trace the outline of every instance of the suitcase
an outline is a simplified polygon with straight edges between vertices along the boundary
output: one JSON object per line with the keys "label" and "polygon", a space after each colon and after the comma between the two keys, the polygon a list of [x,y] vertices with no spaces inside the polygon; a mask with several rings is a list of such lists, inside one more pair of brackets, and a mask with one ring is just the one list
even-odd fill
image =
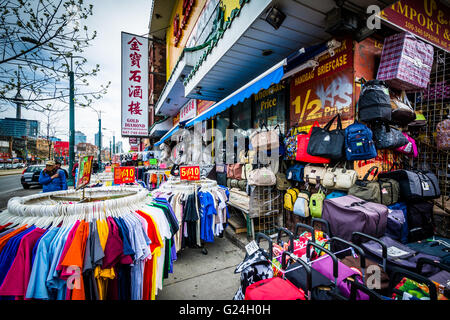
{"label": "suitcase", "polygon": [[417,273],[420,274],[422,273],[422,269],[425,264],[433,265],[440,269],[439,272],[429,277],[429,279],[435,282],[440,285],[440,289],[443,291],[447,298],[450,298],[450,266],[425,258],[420,258],[417,264]]}
{"label": "suitcase", "polygon": [[[379,239],[371,237],[370,238],[363,234],[356,232],[353,234],[361,238],[366,238],[371,240],[360,244],[366,254],[367,255],[376,261],[383,260],[383,268],[391,278],[392,267],[398,267],[415,272],[417,268],[417,263],[420,258],[427,258],[433,260],[440,261],[438,257],[418,252],[409,248],[409,247],[386,236],[384,236]],[[424,276],[429,276],[439,272],[439,269],[434,266],[426,265],[422,272]],[[353,243],[356,243],[354,238]],[[380,251],[380,245],[382,248]]]}
{"label": "suitcase", "polygon": [[420,299],[435,301],[442,295],[438,295],[437,286],[429,279],[412,271],[404,269],[398,267],[394,267],[392,271],[392,275],[390,283],[390,291],[392,295],[392,300],[422,300]]}
{"label": "suitcase", "polygon": [[407,214],[407,207],[406,203],[400,202],[398,202],[387,207],[391,210],[401,210],[403,214],[404,218],[404,223],[402,227],[402,232],[400,237],[398,241],[399,241],[404,244],[408,244],[408,234],[409,232]]}
{"label": "suitcase", "polygon": [[434,237],[416,242],[407,244],[408,247],[416,251],[424,253],[438,257],[441,259],[440,262],[445,265],[450,266],[450,239],[434,236]]}
{"label": "suitcase", "polygon": [[332,199],[326,199],[324,202],[322,218],[328,222],[330,226],[331,236],[336,236],[350,242],[353,232],[357,231],[377,237],[382,237],[385,233],[387,221],[388,209],[385,205],[365,201],[357,197],[350,195]]}
{"label": "suitcase", "polygon": [[299,289],[287,280],[277,277],[273,277],[275,278],[266,279],[256,282],[247,287],[245,294],[245,300],[306,300],[303,290]]}

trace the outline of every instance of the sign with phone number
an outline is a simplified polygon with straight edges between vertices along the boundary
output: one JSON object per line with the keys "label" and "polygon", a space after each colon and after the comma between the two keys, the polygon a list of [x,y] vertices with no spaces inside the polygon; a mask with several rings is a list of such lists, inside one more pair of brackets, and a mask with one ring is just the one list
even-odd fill
{"label": "sign with phone number", "polygon": [[131,183],[135,182],[135,168],[133,167],[115,167],[114,170],[114,184],[120,184]]}
{"label": "sign with phone number", "polygon": [[180,167],[180,179],[183,180],[193,181],[200,180],[200,167],[198,166],[187,166],[183,167]]}

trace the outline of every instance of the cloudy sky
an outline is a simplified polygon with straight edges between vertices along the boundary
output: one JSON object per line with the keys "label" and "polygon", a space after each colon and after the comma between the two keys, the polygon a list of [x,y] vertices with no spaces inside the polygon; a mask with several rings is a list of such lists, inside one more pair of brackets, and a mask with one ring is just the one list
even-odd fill
{"label": "cloudy sky", "polygon": [[[92,46],[86,50],[84,56],[88,59],[88,63],[93,66],[100,63],[100,72],[94,81],[89,81],[93,88],[99,88],[101,84],[105,84],[111,80],[107,95],[92,106],[101,111],[102,127],[109,129],[104,131],[102,145],[108,147],[114,133],[117,141],[123,140],[124,152],[129,150],[128,138],[121,139],[120,134],[121,118],[121,59],[121,31],[142,35],[147,34],[151,4],[151,0],[134,0],[130,1],[116,0],[94,0],[88,1],[94,5],[93,16],[89,17],[86,23],[89,29],[97,31],[97,38],[92,42]],[[94,136],[98,131],[98,114],[89,109],[83,111],[76,107],[75,118],[75,129],[87,135],[87,142],[94,143]],[[58,115],[57,137],[68,142],[69,118],[68,111]],[[43,120],[42,114],[22,109],[22,118],[37,120]],[[2,113],[1,117],[15,117],[15,109],[12,108]]]}

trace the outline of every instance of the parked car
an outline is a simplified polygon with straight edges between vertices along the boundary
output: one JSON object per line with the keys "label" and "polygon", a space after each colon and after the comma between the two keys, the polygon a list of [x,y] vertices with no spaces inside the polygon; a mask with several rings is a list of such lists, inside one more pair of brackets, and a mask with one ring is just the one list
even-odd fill
{"label": "parked car", "polygon": [[26,167],[24,163],[18,163],[18,168],[25,168]]}
{"label": "parked car", "polygon": [[6,169],[12,169],[12,163],[7,163],[6,165]]}
{"label": "parked car", "polygon": [[4,163],[0,163],[0,169],[6,169],[6,164]]}
{"label": "parked car", "polygon": [[21,181],[21,183],[24,189],[28,189],[31,185],[40,185],[39,182],[39,177],[41,172],[45,167],[45,165],[32,165],[28,167],[22,172]]}
{"label": "parked car", "polygon": [[21,164],[17,163],[13,163],[12,165],[12,169],[16,169],[20,167],[18,166]]}

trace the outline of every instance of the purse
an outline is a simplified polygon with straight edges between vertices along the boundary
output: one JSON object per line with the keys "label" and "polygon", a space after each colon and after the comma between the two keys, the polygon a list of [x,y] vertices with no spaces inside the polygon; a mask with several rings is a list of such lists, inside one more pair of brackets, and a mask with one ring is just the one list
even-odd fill
{"label": "purse", "polygon": [[408,141],[409,142],[405,145],[401,147],[396,149],[396,151],[400,152],[407,155],[408,156],[415,158],[418,156],[418,151],[417,146],[415,140],[405,133],[404,132],[402,133]]}
{"label": "purse", "polygon": [[314,163],[322,163],[326,164],[330,163],[330,159],[325,158],[321,157],[317,157],[309,154],[307,150],[309,144],[310,138],[313,128],[318,127],[320,127],[318,121],[315,121],[310,130],[308,134],[304,133],[298,134],[297,137],[297,145],[296,156],[295,160],[303,162]]}
{"label": "purse", "polygon": [[404,126],[415,120],[416,116],[414,111],[406,95],[405,91],[403,90],[400,98],[395,97],[391,99],[392,112],[391,117],[391,121],[400,125]]}
{"label": "purse", "polygon": [[357,179],[357,174],[355,170],[347,169],[344,164],[344,168],[337,168],[336,166],[332,168],[327,168],[324,176],[322,185],[327,189],[346,190],[350,189],[355,183]]}
{"label": "purse", "polygon": [[322,216],[323,202],[324,202],[325,196],[324,192],[320,189],[317,193],[312,194],[310,198],[309,205],[310,215],[315,218],[321,218]]}
{"label": "purse", "polygon": [[309,164],[305,166],[304,171],[304,178],[305,182],[313,184],[322,184],[324,176],[326,172],[326,167],[313,166]]}
{"label": "purse", "polygon": [[408,142],[407,138],[403,135],[401,131],[395,128],[390,126],[386,123],[381,124],[375,124],[373,130],[373,134],[375,145],[377,149],[394,149],[399,148],[407,144]]}
{"label": "purse", "polygon": [[348,195],[352,195],[366,201],[381,203],[381,194],[380,187],[377,181],[369,181],[368,178],[372,171],[375,170],[374,176],[376,176],[379,170],[377,166],[372,166],[368,171],[362,180],[357,180],[353,186],[348,190]]}
{"label": "purse", "polygon": [[[324,128],[317,127],[313,127],[312,130],[307,148],[307,153],[314,156],[318,156],[335,160],[339,160],[345,158],[345,130],[342,129],[342,126],[340,114],[338,114],[330,120],[325,126]],[[330,128],[336,118],[337,120],[337,128],[330,131]]]}
{"label": "purse", "polygon": [[252,170],[249,175],[247,181],[248,181],[248,185],[263,186],[271,186],[276,184],[276,179],[275,175],[270,169],[263,167],[264,168],[260,168]]}

